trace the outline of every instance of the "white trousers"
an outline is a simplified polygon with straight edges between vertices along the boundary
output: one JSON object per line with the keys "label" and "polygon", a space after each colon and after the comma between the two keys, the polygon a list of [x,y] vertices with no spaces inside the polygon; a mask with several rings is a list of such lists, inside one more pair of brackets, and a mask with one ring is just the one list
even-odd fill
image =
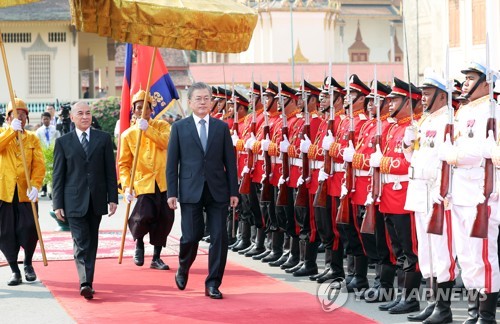
{"label": "white trousers", "polygon": [[488,224],[488,239],[473,238],[469,236],[476,214],[476,207],[462,206],[453,205],[452,210],[452,228],[454,241],[459,263],[462,271],[462,277],[464,284],[467,289],[485,289],[486,293],[498,292],[500,289],[500,273],[498,261],[498,255],[497,238],[498,240],[500,218],[498,214],[497,201],[491,204],[491,212]]}
{"label": "white trousers", "polygon": [[427,229],[431,213],[415,212],[416,231],[418,242],[418,259],[420,270],[424,278],[437,277],[437,282],[440,283],[455,280],[457,274],[456,253],[452,238],[451,215],[451,211],[446,211],[443,228],[443,235],[428,234]]}

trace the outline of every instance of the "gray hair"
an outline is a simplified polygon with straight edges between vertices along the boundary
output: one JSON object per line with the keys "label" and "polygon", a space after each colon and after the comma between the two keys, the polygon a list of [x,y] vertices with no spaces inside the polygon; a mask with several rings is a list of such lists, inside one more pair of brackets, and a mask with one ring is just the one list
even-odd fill
{"label": "gray hair", "polygon": [[201,82],[196,82],[192,84],[188,90],[187,95],[188,99],[191,100],[192,95],[195,90],[198,90],[207,89],[210,95],[211,95],[212,91],[212,88],[207,83]]}
{"label": "gray hair", "polygon": [[71,114],[73,114],[78,106],[86,106],[90,108],[90,107],[86,102],[82,101],[79,101],[75,103],[70,107],[72,107],[71,110]]}

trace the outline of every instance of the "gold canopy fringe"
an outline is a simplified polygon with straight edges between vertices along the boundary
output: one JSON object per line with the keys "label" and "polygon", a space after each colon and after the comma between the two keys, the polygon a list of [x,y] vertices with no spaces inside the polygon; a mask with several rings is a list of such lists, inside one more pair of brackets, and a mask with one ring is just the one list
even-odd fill
{"label": "gold canopy fringe", "polygon": [[80,31],[95,33],[101,36],[110,37],[118,41],[149,46],[226,53],[238,53],[244,51],[248,48],[257,20],[257,13],[250,8],[230,0],[116,0],[70,0],[72,23]]}

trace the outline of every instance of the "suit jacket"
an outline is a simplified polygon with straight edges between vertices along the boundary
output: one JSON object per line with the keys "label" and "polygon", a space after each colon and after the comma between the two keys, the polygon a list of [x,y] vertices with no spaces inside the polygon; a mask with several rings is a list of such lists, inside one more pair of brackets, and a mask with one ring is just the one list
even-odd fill
{"label": "suit jacket", "polygon": [[67,217],[84,217],[88,211],[90,198],[92,198],[92,206],[96,215],[108,214],[108,202],[118,203],[118,195],[115,162],[111,137],[108,133],[90,128],[89,145],[89,153],[87,158],[75,130],[70,132],[56,140],[54,152],[53,189],[53,209],[63,208]]}
{"label": "suit jacket", "polygon": [[167,175],[168,197],[177,197],[180,203],[198,203],[201,198],[205,181],[206,181],[211,194],[216,202],[228,202],[231,196],[238,196],[236,160],[228,126],[223,121],[210,117],[208,126],[207,150],[205,154],[202,146],[193,117],[191,116],[173,123],[171,130],[167,162]]}

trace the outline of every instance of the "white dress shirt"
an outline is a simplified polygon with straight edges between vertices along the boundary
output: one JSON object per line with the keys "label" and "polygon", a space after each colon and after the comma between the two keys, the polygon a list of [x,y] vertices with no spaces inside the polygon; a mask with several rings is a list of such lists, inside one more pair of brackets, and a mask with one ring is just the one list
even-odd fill
{"label": "white dress shirt", "polygon": [[[197,128],[198,136],[200,136],[200,130],[201,126],[200,121],[202,119],[194,114],[191,116],[193,116],[196,127]],[[206,122],[205,125],[207,138],[208,140],[209,126],[209,114],[208,114],[203,118]]]}

